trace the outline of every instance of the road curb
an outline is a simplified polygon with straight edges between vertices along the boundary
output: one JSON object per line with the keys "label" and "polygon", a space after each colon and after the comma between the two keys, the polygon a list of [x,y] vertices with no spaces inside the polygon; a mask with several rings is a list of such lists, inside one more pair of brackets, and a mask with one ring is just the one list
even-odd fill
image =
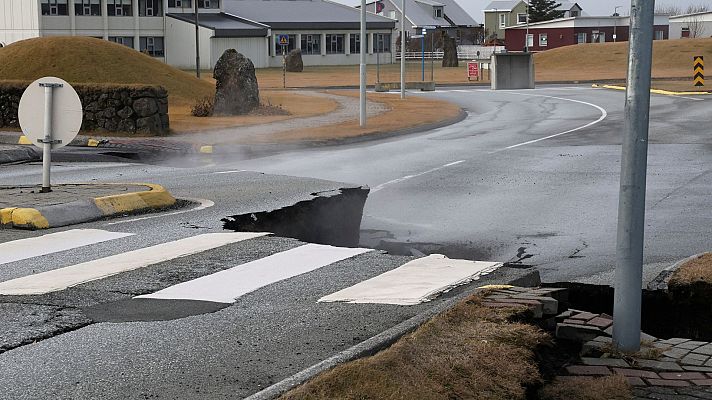
{"label": "road curb", "polygon": [[[34,145],[23,133],[19,132],[14,133],[12,132],[2,132],[0,135],[0,144],[23,145]],[[98,147],[102,144],[108,142],[107,140],[88,137],[78,136],[69,143],[68,146],[79,147]]]}
{"label": "road curb", "polygon": [[672,265],[666,268],[659,273],[647,286],[647,290],[668,290],[668,285],[671,278],[675,271],[679,268],[686,263],[696,259],[710,252],[703,252],[687,257],[676,262]]}
{"label": "road curb", "polygon": [[[294,388],[305,383],[318,375],[346,362],[373,355],[395,343],[403,336],[414,331],[433,317],[451,308],[464,299],[478,291],[484,289],[478,288],[472,288],[461,293],[381,333],[312,366],[305,369],[252,395],[245,398],[245,400],[272,400]],[[507,284],[519,286],[538,286],[540,282],[538,271],[525,272],[518,269],[518,276],[506,279]]]}
{"label": "road curb", "polygon": [[176,200],[166,189],[159,185],[144,183],[134,184],[144,186],[151,190],[91,198],[87,198],[61,204],[31,208],[12,207],[0,209],[0,228],[13,228],[35,230],[53,228],[87,222],[119,214],[169,207],[175,204]]}
{"label": "road curb", "polygon": [[[712,92],[708,91],[686,92],[682,92],[670,91],[658,89],[651,89],[650,92],[656,94],[666,95],[673,96],[680,96],[701,95],[703,96],[712,94]],[[622,86],[612,85],[605,85],[593,84],[592,87],[595,88],[603,88],[607,89],[625,91],[626,87]]]}

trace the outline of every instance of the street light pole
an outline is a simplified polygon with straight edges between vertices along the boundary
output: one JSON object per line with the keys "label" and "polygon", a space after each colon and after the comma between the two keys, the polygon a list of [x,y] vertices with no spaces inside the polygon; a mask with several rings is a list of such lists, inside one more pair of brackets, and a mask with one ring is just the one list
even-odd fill
{"label": "street light pole", "polygon": [[402,5],[401,12],[401,70],[401,75],[400,79],[401,85],[401,99],[405,99],[406,95],[406,84],[405,69],[406,65],[405,61],[406,45],[406,22],[405,24],[406,16],[405,12],[406,4],[406,0],[402,0],[401,5]]}
{"label": "street light pole", "polygon": [[359,38],[360,50],[360,127],[366,127],[366,117],[367,119],[366,110],[367,105],[366,98],[366,40],[366,0],[361,0],[360,36]]}
{"label": "street light pole", "polygon": [[624,132],[622,150],[617,237],[617,266],[615,275],[613,343],[620,351],[635,352],[640,349],[642,289],[642,270],[644,243],[646,186],[652,57],[655,2],[650,0],[632,0],[630,18],[630,29],[628,75],[624,116]]}
{"label": "street light pole", "polygon": [[622,8],[622,6],[615,6],[614,9],[613,18],[614,16],[614,25],[613,38],[613,42],[615,43],[617,39],[617,18],[619,15],[617,11],[618,8]]}
{"label": "street light pole", "polygon": [[529,52],[529,42],[528,44],[529,36],[529,6],[527,3],[526,8],[526,28],[525,47],[525,52]]}
{"label": "street light pole", "polygon": [[199,41],[199,19],[198,0],[195,0],[195,5],[194,9],[195,13],[195,25],[196,57],[196,75],[199,80],[200,78],[200,57],[199,52],[200,54]]}

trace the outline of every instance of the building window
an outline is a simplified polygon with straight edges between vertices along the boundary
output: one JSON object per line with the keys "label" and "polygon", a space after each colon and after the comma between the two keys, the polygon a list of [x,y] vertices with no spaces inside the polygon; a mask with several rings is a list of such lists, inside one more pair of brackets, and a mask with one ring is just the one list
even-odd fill
{"label": "building window", "polygon": [[526,24],[527,22],[527,14],[525,13],[521,14],[517,14],[517,23],[520,24]]}
{"label": "building window", "polygon": [[162,16],[162,0],[139,0],[139,16]]}
{"label": "building window", "polygon": [[525,46],[528,50],[529,49],[534,46],[534,35],[532,34],[528,34],[526,35]]}
{"label": "building window", "polygon": [[160,57],[164,56],[164,37],[140,37],[140,51],[153,57]]}
{"label": "building window", "polygon": [[109,16],[132,16],[133,14],[132,4],[132,0],[107,0],[107,8]]}
{"label": "building window", "polygon": [[576,17],[580,16],[580,12],[575,10],[571,10],[570,13],[571,17]]}
{"label": "building window", "polygon": [[341,34],[326,34],[326,50],[327,54],[344,54],[345,52],[344,41],[345,43],[345,35]]}
{"label": "building window", "polygon": [[442,18],[443,16],[443,7],[436,6],[435,8],[434,6],[434,17],[437,18]]}
{"label": "building window", "polygon": [[301,39],[301,49],[303,54],[312,55],[316,55],[321,54],[321,34],[302,34]]}
{"label": "building window", "polygon": [[395,10],[391,10],[389,11],[388,12],[388,18],[392,19],[396,19],[396,12]]}
{"label": "building window", "polygon": [[275,56],[277,55],[281,55],[282,53],[282,48],[284,47],[285,54],[286,53],[288,53],[296,48],[296,35],[293,34],[287,35],[289,39],[289,44],[286,46],[281,46],[279,42],[279,34],[275,34],[274,36],[275,44]]}
{"label": "building window", "polygon": [[591,39],[591,43],[605,43],[605,32],[595,31],[593,31],[592,34]]}
{"label": "building window", "polygon": [[192,1],[190,0],[168,0],[168,7],[175,8],[192,8]]}
{"label": "building window", "polygon": [[688,27],[685,27],[681,28],[681,37],[684,38],[689,38],[690,36],[690,28]]}
{"label": "building window", "polygon": [[378,33],[374,35],[375,46],[374,51],[376,53],[390,53],[391,38],[391,34]]}
{"label": "building window", "polygon": [[544,33],[543,34],[539,34],[539,46],[542,47],[547,47],[548,45],[548,34]]}
{"label": "building window", "polygon": [[112,42],[126,46],[132,48],[134,48],[134,38],[131,36],[111,36],[107,39],[111,42]]}
{"label": "building window", "polygon": [[198,6],[199,8],[212,9],[220,9],[219,0],[198,0]]}
{"label": "building window", "polygon": [[42,15],[57,16],[64,16],[68,15],[68,7],[67,0],[42,0],[41,5],[41,11]]}
{"label": "building window", "polygon": [[657,30],[659,31],[655,31],[655,40],[664,40],[665,38],[665,32],[662,30]]}
{"label": "building window", "polygon": [[499,27],[501,28],[505,28],[506,26],[506,19],[507,15],[505,14],[499,14]]}
{"label": "building window", "polygon": [[[350,37],[350,53],[353,54],[360,53],[360,34],[351,34]],[[368,34],[366,37],[366,41],[365,45],[366,49],[366,52],[368,52]]]}
{"label": "building window", "polygon": [[585,32],[581,32],[577,34],[577,43],[579,44],[588,42],[587,41],[587,35]]}
{"label": "building window", "polygon": [[75,15],[80,16],[101,16],[101,7],[100,0],[75,0]]}

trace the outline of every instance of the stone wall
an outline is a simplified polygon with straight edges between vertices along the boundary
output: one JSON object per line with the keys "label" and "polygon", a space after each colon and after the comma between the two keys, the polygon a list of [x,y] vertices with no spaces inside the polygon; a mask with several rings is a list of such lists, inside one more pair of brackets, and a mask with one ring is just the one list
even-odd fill
{"label": "stone wall", "polygon": [[[82,131],[135,133],[161,135],[169,132],[168,101],[167,91],[163,87],[153,86],[88,85],[82,84],[73,85],[80,97],[84,111]],[[21,96],[29,83],[25,82],[5,81],[0,81],[0,127],[7,127],[18,128],[19,124],[17,114],[17,110]]]}

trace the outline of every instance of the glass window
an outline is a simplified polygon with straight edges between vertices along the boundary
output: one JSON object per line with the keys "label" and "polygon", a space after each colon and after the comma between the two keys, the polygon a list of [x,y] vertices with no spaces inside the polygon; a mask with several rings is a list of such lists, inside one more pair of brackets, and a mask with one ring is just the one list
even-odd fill
{"label": "glass window", "polygon": [[100,0],[74,0],[75,4],[75,15],[80,16],[101,16],[101,7]]}
{"label": "glass window", "polygon": [[198,6],[199,8],[212,9],[220,9],[219,0],[198,0]]}
{"label": "glass window", "polygon": [[578,17],[579,15],[579,11],[572,10],[570,13],[571,15],[571,17]]}
{"label": "glass window", "polygon": [[585,32],[581,32],[577,34],[577,43],[586,43],[587,39],[587,35]]}
{"label": "glass window", "polygon": [[388,18],[392,19],[396,19],[396,12],[395,10],[391,10],[389,11],[388,12]]}
{"label": "glass window", "polygon": [[500,28],[505,28],[506,26],[506,19],[507,15],[505,14],[499,14],[499,24]]}
{"label": "glass window", "polygon": [[391,34],[384,34],[378,33],[380,34],[374,34],[375,47],[374,50],[375,53],[386,53],[390,52],[391,38]]}
{"label": "glass window", "polygon": [[532,34],[527,34],[525,40],[525,46],[527,49],[533,47],[534,43],[534,35]]}
{"label": "glass window", "polygon": [[139,0],[139,16],[162,16],[162,0]]}
{"label": "glass window", "polygon": [[[360,53],[360,34],[351,34],[350,37],[350,52],[351,54]],[[366,37],[366,41],[365,45],[366,47],[366,51],[368,51],[368,34]]]}
{"label": "glass window", "polygon": [[109,16],[133,16],[132,0],[107,0],[107,12]]}
{"label": "glass window", "polygon": [[521,14],[517,14],[517,23],[520,24],[526,24],[527,20],[527,14],[525,13]]}
{"label": "glass window", "polygon": [[344,54],[345,52],[344,41],[345,43],[345,35],[341,34],[326,34],[326,54]]}
{"label": "glass window", "polygon": [[156,57],[160,57],[164,56],[164,37],[140,37],[140,51],[151,56]]}
{"label": "glass window", "polygon": [[[286,36],[290,37],[289,38],[289,44],[286,46],[284,46],[284,50],[287,54],[288,53],[296,48],[296,35],[292,34]],[[282,53],[282,47],[279,42],[279,34],[275,34],[274,36],[275,44],[275,55],[281,55]]]}
{"label": "glass window", "polygon": [[655,40],[664,40],[665,38],[664,31],[660,30],[656,31],[655,32]]}
{"label": "glass window", "polygon": [[183,8],[192,8],[192,4],[191,0],[168,0],[168,7]]}
{"label": "glass window", "polygon": [[301,34],[301,49],[303,54],[313,55],[316,54],[321,54],[321,34]]}
{"label": "glass window", "polygon": [[539,34],[539,45],[540,47],[544,47],[548,46],[548,34],[544,34]]}
{"label": "glass window", "polygon": [[109,36],[108,40],[115,43],[121,44],[128,47],[133,48],[134,48],[134,38],[131,36]]}
{"label": "glass window", "polygon": [[434,7],[434,17],[437,18],[442,18],[443,16],[443,8],[441,7]]}
{"label": "glass window", "polygon": [[68,0],[41,0],[41,11],[42,15],[57,16],[64,16],[68,15]]}

